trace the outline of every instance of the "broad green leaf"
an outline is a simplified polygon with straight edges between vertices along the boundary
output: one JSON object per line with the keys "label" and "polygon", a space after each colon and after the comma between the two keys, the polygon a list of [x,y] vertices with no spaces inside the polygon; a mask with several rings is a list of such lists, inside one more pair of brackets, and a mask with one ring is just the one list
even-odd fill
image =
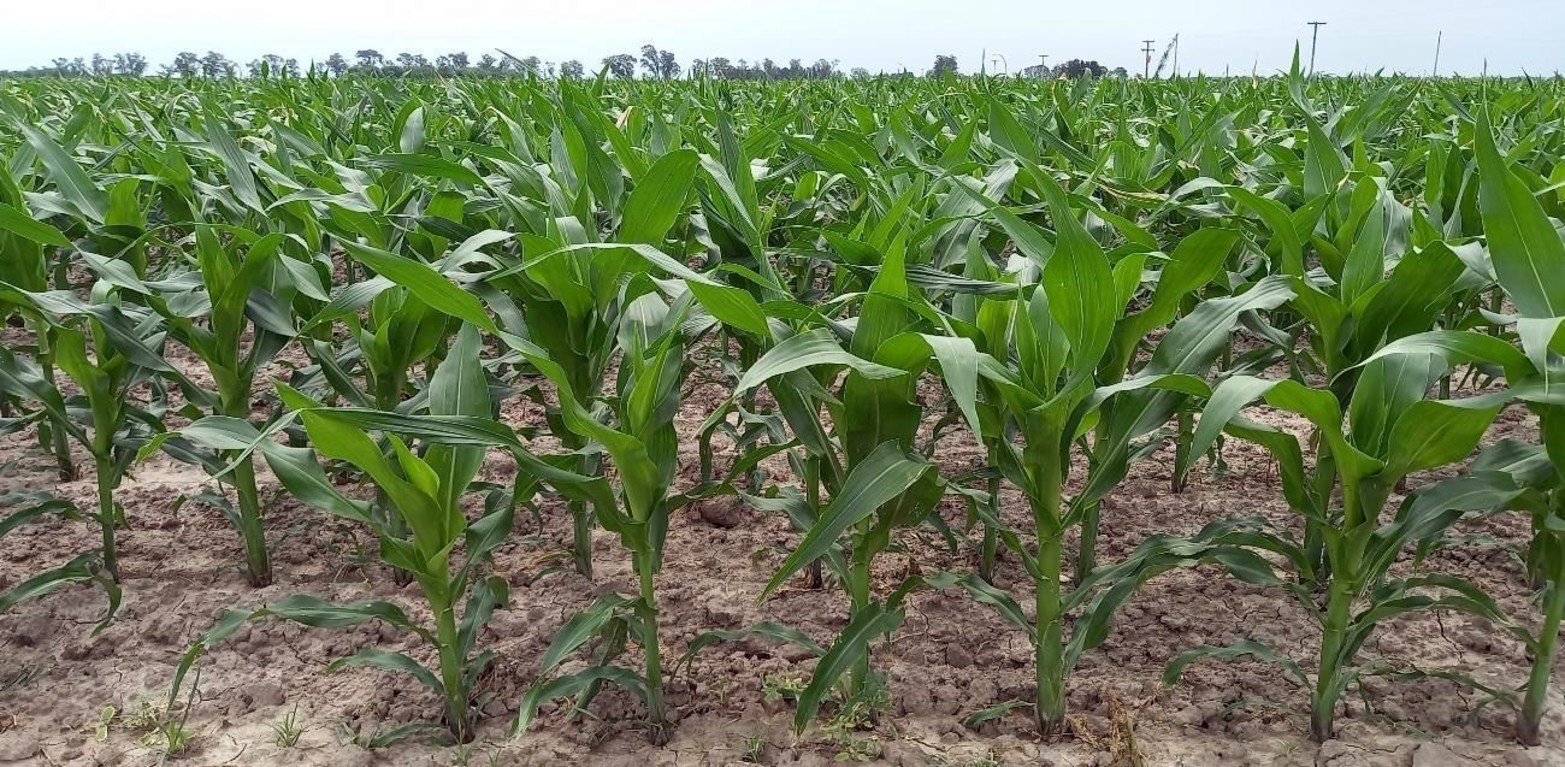
{"label": "broad green leaf", "polygon": [[56,228],[33,218],[25,212],[0,201],[0,230],[7,231],[40,244],[64,248],[71,246],[70,240]]}
{"label": "broad green leaf", "polygon": [[621,242],[657,245],[662,242],[682,211],[693,184],[700,157],[692,150],[685,149],[667,153],[657,160],[636,183],[624,206],[618,238]]}
{"label": "broad green leaf", "polygon": [[1489,250],[1499,281],[1523,316],[1538,318],[1565,316],[1565,278],[1565,244],[1528,186],[1510,170],[1496,147],[1487,111],[1480,109],[1475,134],[1480,179],[1479,200]]}

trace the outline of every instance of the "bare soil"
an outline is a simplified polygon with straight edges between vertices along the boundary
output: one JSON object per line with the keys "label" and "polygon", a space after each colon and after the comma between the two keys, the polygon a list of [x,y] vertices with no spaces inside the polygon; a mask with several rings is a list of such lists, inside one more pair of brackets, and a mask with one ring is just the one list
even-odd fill
{"label": "bare soil", "polygon": [[[611,687],[576,721],[551,706],[531,731],[510,739],[507,730],[552,635],[569,617],[601,593],[635,591],[627,556],[611,533],[597,533],[596,583],[568,571],[569,522],[561,504],[545,503],[541,526],[525,517],[495,562],[514,590],[479,642],[501,655],[482,691],[489,696],[476,742],[467,750],[410,742],[374,751],[352,744],[349,729],[367,734],[439,715],[438,701],[410,678],[363,668],[326,673],[328,662],[370,644],[427,657],[412,639],[378,626],[342,631],[314,630],[279,621],[256,621],[202,659],[192,745],[169,763],[196,765],[721,765],[745,763],[819,765],[856,754],[876,763],[903,765],[1130,765],[1129,734],[1145,765],[1565,765],[1565,719],[1556,705],[1545,720],[1544,747],[1522,748],[1510,742],[1511,712],[1479,693],[1447,681],[1373,678],[1345,702],[1337,739],[1318,747],[1306,739],[1307,691],[1276,668],[1259,662],[1198,663],[1172,688],[1158,682],[1166,662],[1192,645],[1254,639],[1291,654],[1312,669],[1316,627],[1284,590],[1249,588],[1208,567],[1174,571],[1154,579],[1119,615],[1107,644],[1085,655],[1070,682],[1074,734],[1041,742],[1023,709],[971,731],[962,720],[976,710],[1031,696],[1031,657],[1024,635],[960,593],[925,592],[912,597],[907,623],[873,655],[889,686],[891,710],[850,745],[815,730],[797,738],[788,731],[793,708],[765,694],[784,680],[806,678],[814,661],[807,653],[756,641],[709,647],[670,684],[676,730],[664,748],[646,745],[638,700]],[[119,491],[131,528],[121,534],[125,600],[117,619],[97,636],[89,633],[104,604],[100,591],[79,586],[24,604],[0,621],[0,765],[142,765],[158,763],[163,754],[133,721],[137,712],[162,704],[181,653],[219,614],[303,592],[332,600],[404,597],[375,558],[369,534],[298,504],[263,473],[268,530],[274,544],[276,584],[252,590],[237,567],[243,556],[237,535],[215,510],[177,500],[212,485],[201,470],[160,455],[141,465]],[[846,622],[846,600],[836,589],[810,590],[798,578],[765,604],[757,596],[798,536],[784,519],[740,507],[684,509],[672,521],[660,587],[666,656],[676,659],[699,633],[775,619],[827,642]],[[1099,561],[1114,562],[1152,533],[1190,533],[1220,516],[1258,514],[1291,524],[1271,463],[1261,449],[1230,441],[1223,475],[1201,471],[1182,495],[1169,492],[1170,451],[1139,463],[1104,507]],[[1416,615],[1389,623],[1364,650],[1402,670],[1459,670],[1492,685],[1514,689],[1526,679],[1527,659],[1518,643],[1482,622],[1456,615]],[[1509,549],[1526,542],[1527,520],[1502,515],[1466,526],[1475,542],[1437,552],[1419,566],[1470,577],[1520,615],[1531,613],[1520,564]],[[81,523],[49,520],[8,535],[0,552],[1,587],[92,547],[96,533]],[[62,483],[31,431],[0,438],[0,491],[48,489],[91,508],[92,477]],[[912,570],[971,569],[972,555],[926,531],[902,535],[902,549],[877,561],[875,578],[885,590]],[[964,434],[943,442],[935,457],[949,474],[980,465],[984,455]],[[679,423],[690,435],[722,394],[714,385],[692,390]],[[1492,436],[1534,434],[1531,418],[1519,410],[1504,413]],[[1002,557],[1000,582],[1029,602],[1019,562]],[[274,729],[291,713],[305,730],[295,747],[280,746]],[[1022,530],[1028,517],[1019,497],[1006,495],[1004,514]],[[513,400],[504,419],[536,425],[537,412]],[[483,478],[503,482],[513,469],[496,456]],[[951,499],[940,512],[960,530],[964,507]],[[119,714],[106,728],[99,725],[108,706]],[[695,441],[686,439],[686,459],[695,466]]]}

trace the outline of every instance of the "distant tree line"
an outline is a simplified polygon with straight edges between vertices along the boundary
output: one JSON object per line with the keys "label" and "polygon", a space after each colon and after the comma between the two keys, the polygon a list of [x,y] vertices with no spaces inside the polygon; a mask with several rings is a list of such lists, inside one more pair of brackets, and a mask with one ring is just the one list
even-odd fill
{"label": "distant tree line", "polygon": [[[430,59],[423,54],[403,52],[391,57],[374,49],[360,49],[349,58],[338,52],[304,66],[298,59],[269,53],[242,64],[212,50],[203,55],[188,51],[177,53],[172,61],[159,65],[154,74],[177,78],[298,77],[309,71],[332,78],[351,75],[400,77],[477,76],[528,76],[544,78],[579,79],[589,74],[581,60],[545,61],[536,56],[516,56],[499,50],[500,56],[485,54],[476,58],[458,50]],[[612,78],[669,80],[683,77],[734,80],[787,80],[826,79],[848,75],[859,79],[872,75],[863,67],[841,72],[838,60],[818,59],[809,65],[796,58],[781,66],[768,57],[755,61],[717,57],[693,60],[688,67],[681,67],[675,53],[649,44],[642,47],[639,54],[624,53],[603,57],[600,65]],[[117,76],[140,77],[155,72],[147,59],[137,52],[54,59],[51,65],[12,71],[0,70],[0,77],[100,77]],[[1101,76],[1108,71],[1099,64],[1076,59],[1054,68],[1069,76]],[[934,78],[959,75],[956,56],[938,55],[925,75]],[[1038,76],[1035,66],[1027,69],[1027,76]]]}
{"label": "distant tree line", "polygon": [[1022,72],[1025,77],[1045,79],[1095,77],[1108,77],[1125,78],[1129,76],[1125,68],[1117,67],[1112,70],[1095,60],[1086,60],[1075,58],[1051,67],[1035,65],[1024,68]]}

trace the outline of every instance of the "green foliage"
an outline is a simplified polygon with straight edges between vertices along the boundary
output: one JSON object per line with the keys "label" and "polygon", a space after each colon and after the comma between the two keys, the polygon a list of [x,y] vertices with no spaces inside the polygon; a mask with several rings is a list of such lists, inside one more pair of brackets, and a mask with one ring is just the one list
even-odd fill
{"label": "green foliage", "polygon": [[[242,535],[252,584],[272,578],[261,492],[274,481],[296,502],[370,531],[380,559],[421,609],[386,600],[334,605],[302,594],[225,615],[185,655],[174,692],[200,656],[252,618],[271,616],[329,629],[380,621],[427,644],[433,663],[371,646],[332,663],[402,672],[440,695],[441,721],[350,735],[372,749],[442,726],[458,743],[472,738],[493,654],[478,646],[484,621],[508,604],[509,588],[488,563],[508,542],[518,509],[569,514],[575,573],[593,578],[595,529],[617,540],[637,581],[633,594],[605,589],[558,629],[520,703],[519,731],[559,697],[581,712],[606,682],[642,698],[654,742],[670,734],[665,680],[711,644],[749,638],[795,644],[817,659],[807,677],[766,690],[793,702],[796,730],[818,722],[847,759],[872,758],[886,691],[873,666],[878,644],[908,621],[919,589],[963,594],[993,608],[1034,647],[1033,718],[1044,734],[1062,729],[1071,669],[1108,636],[1114,612],[1159,572],[1203,562],[1294,594],[1323,627],[1317,662],[1301,663],[1255,641],[1189,650],[1169,666],[1169,679],[1200,657],[1260,657],[1312,687],[1313,737],[1330,737],[1336,700],[1369,670],[1360,650],[1388,617],[1414,610],[1476,613],[1524,641],[1536,660],[1518,721],[1521,740],[1535,740],[1565,601],[1559,465],[1565,465],[1565,258],[1560,81],[1424,81],[1399,78],[1176,79],[1171,81],[962,79],[944,55],[930,77],[754,81],[668,78],[672,57],[648,46],[648,80],[632,80],[636,59],[615,57],[596,80],[270,77],[288,62],[260,60],[254,79],[40,79],[0,84],[0,309],[17,333],[0,353],[0,433],[29,433],[68,478],[77,452],[92,462],[99,497],[92,511],[39,495],[8,505],[0,535],[52,515],[97,526],[102,545],[0,593],[0,611],[78,582],[100,582],[118,604],[117,487],[136,461],[160,452],[200,466],[234,498],[206,493]],[[722,498],[783,519],[799,535],[760,594],[841,587],[849,607],[834,638],[768,621],[700,634],[667,663],[657,581],[678,509]],[[1301,532],[1244,518],[1155,533],[1118,561],[1098,562],[1099,519],[1133,466],[1172,442],[1174,489],[1226,437],[1269,450]],[[1403,554],[1454,544],[1447,531],[1471,514],[1526,513],[1534,531],[1527,564],[1542,597],[1543,631],[1527,632],[1473,584],[1436,571],[1393,572]],[[884,573],[885,556],[928,534],[977,551],[977,571]],[[1425,472],[1463,465],[1501,409],[1519,403],[1539,416],[1539,440],[1491,446],[1470,469],[1435,483]],[[950,439],[980,445],[986,466],[951,466]],[[515,463],[504,485],[479,480],[490,457]],[[1248,417],[1260,402],[1300,427],[1284,430]],[[978,724],[1025,705],[1013,700],[974,715]],[[1002,504],[1020,495],[1027,525]],[[942,507],[966,506],[966,530]]]}

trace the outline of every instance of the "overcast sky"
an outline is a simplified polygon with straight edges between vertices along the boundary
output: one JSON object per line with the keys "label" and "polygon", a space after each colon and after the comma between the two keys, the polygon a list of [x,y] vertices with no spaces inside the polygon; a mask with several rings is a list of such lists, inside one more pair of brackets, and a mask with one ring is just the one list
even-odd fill
{"label": "overcast sky", "polygon": [[306,61],[371,47],[390,57],[407,50],[431,57],[460,49],[476,57],[497,48],[554,62],[577,58],[594,70],[603,56],[652,44],[675,52],[682,66],[694,58],[839,60],[843,69],[924,71],[937,53],[956,54],[963,72],[977,69],[982,51],[1002,55],[1014,71],[1048,53],[1052,64],[1074,56],[1139,71],[1142,39],[1154,39],[1158,50],[1179,32],[1182,70],[1268,74],[1286,67],[1296,40],[1309,55],[1309,20],[1322,20],[1317,67],[1324,72],[1390,70],[1425,74],[1433,63],[1437,31],[1444,30],[1441,72],[1478,73],[1487,59],[1491,72],[1549,74],[1565,69],[1565,0],[1425,0],[1415,3],[1338,0],[1275,2],[1271,0],[1119,0],[1115,2],[1002,2],[998,0],[480,0],[261,0],[241,3],[218,0],[13,0],[5,3],[0,31],[0,69],[45,65],[54,57],[138,50],[157,66],[181,50],[216,50],[242,63],[269,52]]}

